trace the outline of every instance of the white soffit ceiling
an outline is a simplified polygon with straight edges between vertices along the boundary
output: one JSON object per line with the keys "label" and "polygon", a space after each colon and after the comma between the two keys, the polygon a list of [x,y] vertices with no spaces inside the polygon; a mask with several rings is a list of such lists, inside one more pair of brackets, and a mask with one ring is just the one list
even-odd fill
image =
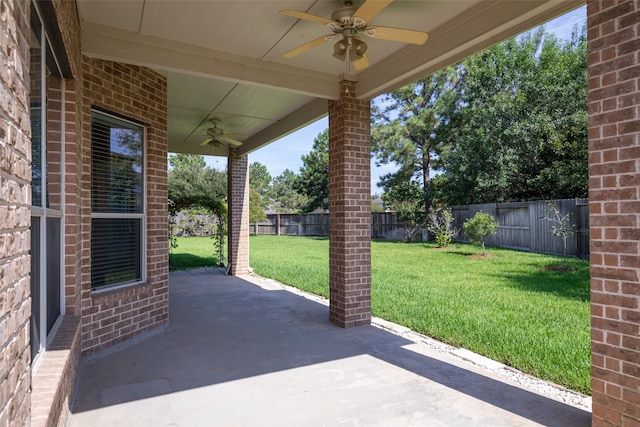
{"label": "white soffit ceiling", "polygon": [[[427,31],[431,36],[424,46],[416,46],[390,41],[366,39],[371,66],[359,73],[332,57],[332,41],[290,59],[283,58],[285,52],[330,32],[325,26],[278,14],[282,9],[295,9],[326,17],[344,4],[337,0],[316,0],[275,1],[265,0],[208,1],[168,0],[78,0],[83,35],[82,46],[88,56],[151,67],[167,76],[169,89],[169,151],[225,155],[227,149],[215,150],[198,146],[212,117],[220,120],[219,125],[228,134],[247,134],[247,139],[239,151],[247,153],[327,114],[326,100],[338,98],[338,81],[347,78],[358,82],[358,96],[369,98],[409,82],[578,6],[583,2],[573,0],[396,0],[371,20],[371,24]],[[356,0],[356,8],[363,2]]]}

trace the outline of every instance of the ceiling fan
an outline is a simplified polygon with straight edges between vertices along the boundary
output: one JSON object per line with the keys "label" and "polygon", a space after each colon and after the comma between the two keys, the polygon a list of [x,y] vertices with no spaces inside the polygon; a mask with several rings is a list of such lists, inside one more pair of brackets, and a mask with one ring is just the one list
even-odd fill
{"label": "ceiling fan", "polygon": [[246,135],[237,134],[233,134],[225,135],[223,129],[217,127],[218,119],[212,118],[210,120],[213,125],[214,126],[207,129],[207,136],[200,145],[202,146],[209,145],[216,147],[219,147],[223,145],[229,145],[237,147],[242,145],[243,143],[235,138],[246,138]]}
{"label": "ceiling fan", "polygon": [[366,53],[368,46],[360,37],[364,36],[370,38],[395,41],[419,45],[425,44],[429,35],[425,32],[414,30],[370,25],[367,23],[394,0],[367,0],[358,8],[354,7],[352,0],[344,0],[345,6],[333,12],[330,19],[300,11],[290,9],[280,10],[281,14],[324,25],[330,28],[332,33],[313,40],[294,49],[284,54],[285,58],[292,58],[326,42],[337,38],[338,40],[333,47],[334,52],[333,56],[342,61],[349,59],[356,70],[364,69],[370,65]]}

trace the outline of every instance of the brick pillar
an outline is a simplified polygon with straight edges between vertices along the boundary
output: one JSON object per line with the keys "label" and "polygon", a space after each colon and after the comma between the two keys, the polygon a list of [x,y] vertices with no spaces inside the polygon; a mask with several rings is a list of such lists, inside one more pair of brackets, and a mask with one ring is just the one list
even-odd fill
{"label": "brick pillar", "polygon": [[31,180],[31,158],[29,94],[29,51],[30,41],[29,18],[29,1],[2,1],[0,8],[0,62],[2,70],[0,74],[0,353],[0,425],[28,425],[30,417],[30,400],[31,374],[29,317],[31,311],[30,288],[30,235],[29,231],[30,221],[31,192],[29,184]]}
{"label": "brick pillar", "polygon": [[236,148],[230,148],[230,152],[228,158],[228,261],[230,265],[229,274],[234,275],[240,275],[249,273],[249,196],[248,173],[248,156],[246,155],[241,157],[238,153]]}
{"label": "brick pillar", "polygon": [[593,426],[623,426],[640,425],[640,68],[640,0],[624,1],[588,1],[589,121],[590,228],[592,359]]}
{"label": "brick pillar", "polygon": [[370,324],[371,316],[371,272],[370,249],[370,110],[369,101],[356,99],[356,86],[354,82],[342,81],[340,89],[340,100],[329,102],[329,172],[330,302],[330,320],[342,327],[349,327]]}

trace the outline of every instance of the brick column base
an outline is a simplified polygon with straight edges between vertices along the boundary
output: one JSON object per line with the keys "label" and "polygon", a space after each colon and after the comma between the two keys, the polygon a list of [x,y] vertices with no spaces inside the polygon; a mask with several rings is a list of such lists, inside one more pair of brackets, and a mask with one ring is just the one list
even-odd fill
{"label": "brick column base", "polygon": [[329,213],[330,259],[330,320],[340,326],[349,327],[370,324],[371,318],[371,277],[370,244],[371,237],[370,214],[370,108],[369,101],[357,100],[355,82],[343,81],[340,88],[340,100],[329,102]]}
{"label": "brick column base", "polygon": [[239,156],[236,148],[231,148],[228,159],[228,252],[229,274],[234,275],[248,274],[249,270],[249,196],[248,173],[248,156]]}

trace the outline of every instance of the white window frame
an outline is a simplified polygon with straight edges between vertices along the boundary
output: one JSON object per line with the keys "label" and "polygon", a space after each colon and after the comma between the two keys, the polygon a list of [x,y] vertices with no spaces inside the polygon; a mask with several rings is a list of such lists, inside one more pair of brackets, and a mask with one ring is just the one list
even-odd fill
{"label": "white window frame", "polygon": [[121,289],[137,286],[147,282],[147,176],[147,127],[143,124],[134,120],[125,118],[125,117],[107,112],[101,109],[91,108],[91,120],[93,123],[93,115],[96,114],[106,116],[113,120],[124,122],[141,128],[142,132],[142,198],[141,203],[142,209],[142,213],[101,213],[92,211],[90,219],[139,219],[141,228],[140,235],[140,264],[141,279],[136,281],[120,283],[111,285],[106,285],[96,288],[91,283],[91,293],[96,295]]}
{"label": "white window frame", "polygon": [[[46,351],[50,346],[65,314],[65,231],[65,172],[66,132],[65,111],[66,91],[65,80],[61,77],[61,98],[60,161],[60,210],[48,208],[46,206],[48,189],[47,184],[47,136],[48,132],[47,111],[47,53],[50,42],[46,33],[40,11],[35,3],[34,5],[40,25],[39,38],[41,46],[41,63],[40,72],[42,84],[40,90],[41,105],[40,110],[41,132],[40,130],[41,146],[40,166],[41,174],[41,195],[40,206],[31,205],[31,218],[39,222],[40,235],[39,248],[40,263],[38,267],[40,272],[38,287],[40,294],[39,307],[31,309],[37,309],[39,314],[38,332],[40,336],[30,338],[38,340],[37,352],[31,364],[32,373],[35,373],[43,358]],[[49,332],[47,330],[47,222],[47,218],[60,218],[59,250],[60,258],[60,271],[59,284],[60,288],[59,315]],[[60,70],[58,59],[53,55],[53,59],[58,70]]]}

